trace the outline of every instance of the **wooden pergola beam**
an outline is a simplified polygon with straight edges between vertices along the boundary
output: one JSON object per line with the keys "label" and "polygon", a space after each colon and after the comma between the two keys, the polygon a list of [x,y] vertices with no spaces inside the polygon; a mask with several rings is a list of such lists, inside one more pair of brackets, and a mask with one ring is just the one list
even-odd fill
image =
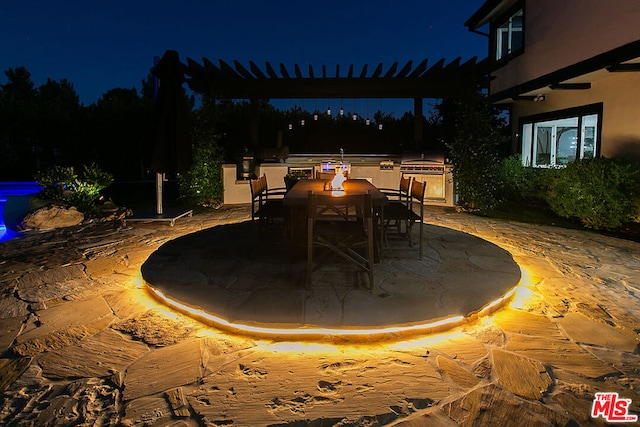
{"label": "wooden pergola beam", "polygon": [[336,65],[335,78],[328,75],[326,65],[322,65],[321,76],[316,76],[312,66],[308,65],[308,76],[304,75],[298,64],[293,65],[294,73],[290,74],[284,63],[279,63],[279,74],[269,62],[265,62],[264,71],[251,60],[247,68],[237,61],[233,61],[233,66],[220,59],[217,65],[203,57],[203,66],[188,58],[185,68],[186,80],[193,90],[212,93],[221,98],[234,99],[293,99],[316,98],[397,98],[414,99],[455,97],[469,89],[488,82],[488,68],[485,61],[478,63],[475,57],[461,64],[461,58],[457,58],[446,65],[443,58],[429,67],[427,59],[422,60],[415,68],[410,60],[398,71],[399,63],[395,62],[383,73],[383,63],[378,64],[371,75],[368,75],[368,64],[364,64],[359,75],[354,73],[354,65],[350,64],[346,76],[341,74],[340,65]]}

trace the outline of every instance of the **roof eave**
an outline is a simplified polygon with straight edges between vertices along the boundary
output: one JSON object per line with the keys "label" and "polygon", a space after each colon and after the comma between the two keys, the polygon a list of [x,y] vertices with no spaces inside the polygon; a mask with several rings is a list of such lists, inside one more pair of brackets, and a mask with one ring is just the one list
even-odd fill
{"label": "roof eave", "polygon": [[640,50],[640,41],[635,41],[600,54],[564,68],[547,74],[513,87],[490,95],[491,101],[495,103],[501,103],[516,99],[523,94],[547,88],[596,71],[606,69],[611,72],[618,71],[625,62],[638,59]]}
{"label": "roof eave", "polygon": [[491,17],[493,16],[493,12],[497,9],[504,0],[486,0],[485,2],[464,24],[470,31],[475,30],[489,22]]}

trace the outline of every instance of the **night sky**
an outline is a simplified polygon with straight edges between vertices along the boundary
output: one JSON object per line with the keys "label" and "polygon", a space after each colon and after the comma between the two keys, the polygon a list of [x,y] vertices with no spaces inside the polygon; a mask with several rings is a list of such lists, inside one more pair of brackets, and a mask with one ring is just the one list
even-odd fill
{"label": "night sky", "polygon": [[[448,62],[460,56],[463,61],[474,57],[485,58],[487,51],[487,40],[482,36],[469,32],[463,23],[482,5],[483,0],[342,1],[206,1],[72,0],[49,1],[21,0],[3,2],[0,11],[0,83],[7,83],[4,71],[24,65],[30,72],[36,87],[45,83],[48,77],[57,80],[65,78],[72,82],[83,104],[88,105],[96,101],[108,90],[116,87],[140,89],[142,80],[148,75],[155,56],[161,56],[168,49],[177,50],[183,63],[188,56],[201,64],[203,56],[215,63],[221,58],[229,64],[238,59],[247,69],[250,59],[263,69],[266,60],[277,68],[281,61],[292,74],[294,64],[299,64],[305,76],[310,63],[318,76],[323,64],[332,75],[337,63],[344,74],[351,63],[358,74],[364,64],[369,64],[369,74],[381,61],[386,71],[396,60],[402,66],[411,59],[416,66],[425,57],[432,64],[442,58]],[[411,102],[388,100],[383,109],[396,115],[411,108]],[[290,101],[283,100],[281,108],[288,108]]]}

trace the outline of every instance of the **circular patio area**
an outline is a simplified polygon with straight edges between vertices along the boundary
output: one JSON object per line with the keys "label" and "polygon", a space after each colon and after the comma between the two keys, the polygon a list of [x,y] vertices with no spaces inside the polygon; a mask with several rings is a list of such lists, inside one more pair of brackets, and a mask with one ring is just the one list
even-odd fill
{"label": "circular patio area", "polygon": [[501,306],[520,281],[521,271],[509,253],[494,244],[469,234],[443,227],[424,224],[424,255],[420,261],[415,252],[386,251],[384,261],[375,265],[374,289],[368,289],[368,277],[339,257],[328,257],[314,269],[312,284],[306,288],[306,249],[293,247],[283,241],[281,230],[272,230],[267,234],[255,231],[250,221],[235,224],[222,225],[180,237],[166,243],[153,253],[141,267],[143,279],[153,294],[170,306],[225,330],[276,338],[284,336],[298,337],[375,335],[402,336],[410,333],[439,331],[458,325]]}

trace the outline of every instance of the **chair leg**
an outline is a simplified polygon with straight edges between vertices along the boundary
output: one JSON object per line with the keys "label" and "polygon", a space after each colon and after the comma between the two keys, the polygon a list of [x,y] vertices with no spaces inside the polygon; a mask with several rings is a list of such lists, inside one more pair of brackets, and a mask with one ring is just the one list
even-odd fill
{"label": "chair leg", "polygon": [[372,219],[369,219],[368,236],[367,259],[367,264],[369,280],[369,289],[373,291],[374,283],[374,279],[373,275],[374,271],[374,245],[373,226]]}
{"label": "chair leg", "polygon": [[307,230],[308,228],[307,237],[307,264],[306,287],[310,289],[311,283],[311,276],[313,264],[313,221],[309,219]]}
{"label": "chair leg", "polygon": [[419,234],[420,239],[419,244],[419,259],[422,259],[423,253],[423,219],[422,221],[421,219],[419,229],[420,227]]}

